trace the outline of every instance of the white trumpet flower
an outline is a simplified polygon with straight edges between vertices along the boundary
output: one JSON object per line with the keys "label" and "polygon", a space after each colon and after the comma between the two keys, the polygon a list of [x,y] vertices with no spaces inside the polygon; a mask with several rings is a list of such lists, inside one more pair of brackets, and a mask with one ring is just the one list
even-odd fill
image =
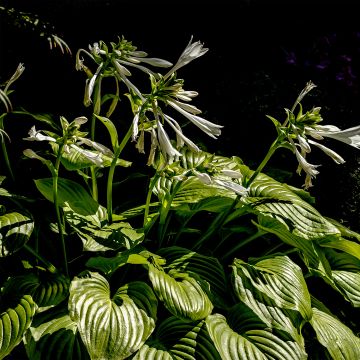
{"label": "white trumpet flower", "polygon": [[205,54],[208,50],[208,48],[203,48],[203,44],[199,41],[192,43],[193,36],[191,36],[191,38],[187,46],[183,52],[180,56],[176,64],[169,71],[164,77],[164,79],[166,79],[170,76],[176,71],[180,68],[186,65],[195,59]]}
{"label": "white trumpet flower", "polygon": [[335,126],[322,126],[318,125],[309,131],[306,127],[306,129],[310,135],[316,138],[316,135],[323,137],[331,138],[340,141],[356,148],[360,150],[360,125],[350,128],[342,130]]}
{"label": "white trumpet flower", "polygon": [[56,142],[56,140],[54,137],[43,135],[41,132],[41,130],[37,131],[35,127],[33,125],[28,133],[29,137],[23,139],[23,140],[32,141],[43,141]]}
{"label": "white trumpet flower", "polygon": [[221,130],[220,130],[223,126],[221,125],[215,124],[211,122],[196,115],[190,113],[186,111],[172,100],[168,100],[167,103],[184,116],[208,135],[213,138],[215,138],[221,134]]}

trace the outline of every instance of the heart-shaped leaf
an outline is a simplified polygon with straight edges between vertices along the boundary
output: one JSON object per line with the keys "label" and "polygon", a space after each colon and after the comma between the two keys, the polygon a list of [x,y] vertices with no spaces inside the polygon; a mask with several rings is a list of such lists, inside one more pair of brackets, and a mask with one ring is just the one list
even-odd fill
{"label": "heart-shaped leaf", "polygon": [[133,282],[119,288],[113,297],[107,280],[99,274],[94,272],[89,272],[83,276],[73,278],[70,288],[69,310],[71,319],[76,323],[83,342],[92,359],[109,359],[118,360],[127,358],[141,347],[155,328],[156,309],[157,303],[156,298],[150,287],[142,282]]}

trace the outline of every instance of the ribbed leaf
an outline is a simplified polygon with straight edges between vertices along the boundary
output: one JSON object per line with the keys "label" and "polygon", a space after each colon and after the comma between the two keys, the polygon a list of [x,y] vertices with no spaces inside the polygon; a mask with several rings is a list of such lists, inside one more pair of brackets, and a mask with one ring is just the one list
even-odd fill
{"label": "ribbed leaf", "polygon": [[360,234],[348,228],[339,222],[331,218],[327,218],[328,222],[329,221],[337,227],[343,237],[348,238],[354,238],[360,241]]}
{"label": "ribbed leaf", "polygon": [[34,227],[34,223],[32,219],[28,217],[17,212],[10,212],[0,216],[0,257],[4,257],[10,255],[20,249],[29,239]]}
{"label": "ribbed leaf", "polygon": [[348,254],[347,252],[343,253],[329,249],[325,249],[325,254],[330,264],[332,269],[331,274],[331,278],[333,282],[333,287],[341,293],[347,301],[349,301],[356,307],[360,307],[360,261],[358,258]]}
{"label": "ribbed leaf", "polygon": [[[63,178],[58,178],[58,200],[59,206],[63,207],[67,205],[76,213],[84,216],[89,215],[95,215],[99,210],[99,205],[83,187],[79,183]],[[53,178],[44,178],[42,179],[35,180],[35,184],[38,189],[47,200],[53,201]]]}
{"label": "ribbed leaf", "polygon": [[172,194],[172,207],[183,205],[193,204],[207,198],[214,197],[235,198],[236,194],[232,191],[228,190],[217,184],[205,184],[199,180],[197,176],[191,175],[191,171],[195,170],[201,172],[205,169],[211,169],[218,179],[232,180],[229,177],[220,175],[222,170],[231,170],[238,171],[240,161],[237,157],[230,158],[211,154],[203,151],[196,153],[184,147],[181,151],[182,155],[180,159],[180,166],[176,167],[173,175],[179,175],[183,173],[187,174],[184,179],[178,181],[178,176],[160,177],[154,189],[155,194],[162,200],[166,199],[167,195]]}
{"label": "ribbed leaf", "polygon": [[174,269],[171,270],[167,273],[150,264],[149,269],[149,276],[155,291],[159,298],[163,301],[166,308],[174,315],[185,320],[192,320],[194,321],[203,319],[212,312],[213,306],[207,295],[209,288],[208,283],[200,279],[197,279],[184,272],[180,272]]}
{"label": "ribbed leaf", "polygon": [[333,224],[326,219],[314,208],[308,203],[302,199],[288,188],[280,183],[264,174],[259,174],[250,186],[248,197],[241,197],[242,204],[249,206],[254,213],[264,215],[275,218],[287,227],[294,235],[299,236],[305,239],[310,240],[320,239],[332,235],[340,236],[340,231]]}
{"label": "ribbed leaf", "polygon": [[175,247],[162,248],[157,253],[166,259],[166,266],[163,268],[167,271],[174,269],[178,271],[187,273],[191,276],[195,274],[208,283],[210,287],[211,299],[214,304],[218,306],[223,306],[228,296],[227,279],[223,268],[217,258],[199,254],[185,248],[174,246]]}
{"label": "ribbed leaf", "polygon": [[328,351],[334,360],[347,360],[360,359],[360,341],[359,337],[356,337],[350,329],[334,317],[327,313],[313,307],[313,316],[310,322],[316,333],[318,340]]}
{"label": "ribbed leaf", "polygon": [[27,331],[24,343],[28,357],[32,360],[86,360],[90,358],[86,349],[83,344],[77,328],[77,324],[71,320],[67,308],[61,308],[43,313],[36,316],[29,330]]}
{"label": "ribbed leaf", "polygon": [[320,244],[322,245],[320,246],[327,247],[336,249],[347,253],[355,257],[360,260],[360,244],[356,243],[352,241],[340,238],[332,241],[328,241]]}
{"label": "ribbed leaf", "polygon": [[[77,232],[83,243],[85,251],[105,251],[111,249],[118,249],[122,247],[130,248],[141,242],[144,233],[134,230],[128,223],[122,222],[114,222],[109,224],[107,220],[107,210],[96,202],[84,188],[76,182],[69,180],[60,178],[58,184],[58,193],[59,205],[63,208],[66,220],[73,228]],[[53,201],[53,191],[52,186],[53,182],[51,178],[35,180],[36,185],[40,192],[49,200]]]}
{"label": "ribbed leaf", "polygon": [[[21,341],[25,332],[30,326],[36,310],[36,304],[29,295],[25,295],[13,304],[8,304],[10,306],[3,309],[4,303],[2,304],[0,311],[0,359],[2,359],[10,353]],[[1,302],[5,302],[3,298]]]}
{"label": "ribbed leaf", "polygon": [[[83,169],[88,168],[94,166],[94,162],[90,160],[85,156],[78,149],[70,147],[67,152],[63,152],[61,159],[61,163],[66,169],[70,171]],[[94,154],[94,156],[98,155],[102,160],[102,166],[107,167],[111,165],[113,159],[110,157],[97,151],[87,150]],[[121,159],[117,159],[116,164],[118,166],[127,167],[131,166],[131,162]],[[57,152],[58,146],[57,144],[52,142],[51,145],[55,153]]]}
{"label": "ribbed leaf", "polygon": [[284,341],[269,331],[264,329],[259,329],[249,330],[240,335],[232,329],[228,324],[225,317],[220,314],[209,315],[206,319],[206,324],[209,333],[222,359],[231,360],[258,360],[277,359],[285,360],[306,359],[306,354],[303,353],[295,343]]}
{"label": "ribbed leaf", "polygon": [[353,272],[337,270],[332,270],[332,274],[335,284],[344,292],[347,299],[356,307],[360,307],[360,272]]}
{"label": "ribbed leaf", "polygon": [[184,204],[191,204],[196,203],[204,199],[217,196],[235,198],[235,193],[216,185],[207,185],[203,183],[195,176],[190,176],[181,182],[174,177],[170,178],[160,177],[153,192],[163,201],[166,201],[168,196],[172,194],[172,206],[177,207]]}
{"label": "ribbed leaf", "polygon": [[69,284],[70,283],[69,279],[62,275],[49,272],[38,268],[36,273],[34,272],[28,274],[16,276],[9,279],[4,286],[4,292],[8,293],[27,294],[31,295],[33,299],[39,307],[53,306],[58,304],[68,296]]}
{"label": "ribbed leaf", "polygon": [[310,295],[300,267],[296,264],[287,256],[277,256],[258,261],[253,265],[236,259],[233,264],[236,275],[249,280],[254,288],[258,291],[273,299],[275,303],[278,307],[300,312],[304,319],[310,319],[312,315],[311,306]]}
{"label": "ribbed leaf", "polygon": [[296,312],[278,307],[273,299],[261,292],[257,291],[255,287],[251,283],[234,264],[233,267],[233,281],[235,293],[239,300],[255,313],[261,321],[269,328],[280,330],[289,334],[300,346],[304,347],[304,340],[300,332],[301,319],[297,312]]}
{"label": "ribbed leaf", "polygon": [[173,359],[200,360],[220,360],[221,358],[208,334],[204,320],[193,323],[185,322],[176,317],[171,317],[166,319],[156,328],[156,334],[143,345],[134,357],[134,360],[169,360]]}
{"label": "ribbed leaf", "polygon": [[333,282],[331,275],[331,268],[324,254],[323,249],[314,242],[295,235],[291,233],[288,228],[279,221],[273,218],[267,216],[259,215],[258,217],[259,223],[252,222],[261,230],[276,235],[280,239],[287,244],[288,244],[301,250],[304,261],[310,271],[324,278],[329,282]]}
{"label": "ribbed leaf", "polygon": [[133,229],[129,223],[125,222],[114,222],[110,224],[108,223],[106,209],[100,206],[97,214],[93,215],[84,216],[74,212],[68,207],[64,207],[65,218],[79,236],[83,243],[84,251],[96,251],[117,250],[123,248],[129,249],[132,248],[143,241],[144,234],[140,231]]}
{"label": "ribbed leaf", "polygon": [[90,272],[82,277],[75,277],[71,284],[70,289],[69,309],[71,319],[76,322],[82,339],[92,359],[110,359],[115,360],[124,359],[138,350],[154,330],[156,314],[156,298],[149,286],[141,282],[134,282],[120,288],[116,292],[112,298],[109,284],[105,278],[98,273]]}

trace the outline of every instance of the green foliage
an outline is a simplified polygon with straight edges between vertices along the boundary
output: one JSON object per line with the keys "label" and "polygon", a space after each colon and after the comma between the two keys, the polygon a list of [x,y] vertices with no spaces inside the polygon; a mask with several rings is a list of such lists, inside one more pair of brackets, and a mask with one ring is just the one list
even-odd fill
{"label": "green foliage", "polygon": [[[1,277],[0,312],[0,360],[10,355],[15,347],[28,359],[173,359],[206,360],[331,358],[352,360],[360,358],[359,326],[352,320],[360,307],[360,233],[320,214],[308,189],[319,171],[305,159],[312,145],[319,147],[337,163],[343,163],[340,155],[316,141],[329,137],[358,147],[359,127],[343,130],[322,123],[319,107],[304,111],[301,104],[303,98],[315,85],[310,82],[299,95],[283,122],[269,116],[277,131],[277,136],[263,160],[253,171],[236,156],[226,157],[204,151],[183,132],[181,121],[196,126],[207,135],[217,139],[222,127],[199,116],[201,111],[189,103],[198,93],[184,89],[184,80],[177,77],[180,69],[207,51],[200,42],[190,41],[174,66],[164,59],[150,57],[122,37],[117,41],[108,45],[101,41],[77,52],[75,67],[85,73],[84,113],[91,117],[80,116],[71,121],[48,114],[35,114],[11,104],[9,87],[24,71],[21,65],[0,91],[0,100],[4,111],[0,118],[0,136],[6,168],[0,176],[0,259]],[[48,129],[38,130],[33,125],[26,140],[31,145],[17,161],[23,166],[36,163],[47,171],[25,178],[13,169],[6,144],[7,138],[3,119],[10,113],[15,120],[25,116]],[[305,172],[305,190],[280,182],[263,172],[267,163],[278,149],[290,150],[299,162],[298,173]],[[134,144],[138,152],[147,154],[146,166],[136,155],[130,161],[120,158]],[[130,75],[137,71],[151,82],[146,91],[143,83],[133,84]],[[114,119],[127,104],[131,119],[120,122]],[[52,38],[60,46],[65,44],[58,38]],[[176,139],[172,140],[168,130],[174,132]],[[162,68],[170,68],[163,74]]]}

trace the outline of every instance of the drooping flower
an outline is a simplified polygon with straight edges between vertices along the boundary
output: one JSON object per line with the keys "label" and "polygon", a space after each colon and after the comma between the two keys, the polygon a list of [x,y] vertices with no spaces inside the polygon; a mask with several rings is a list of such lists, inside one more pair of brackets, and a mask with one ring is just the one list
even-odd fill
{"label": "drooping flower", "polygon": [[[306,160],[306,155],[311,152],[311,147],[314,146],[321,150],[338,164],[342,164],[346,161],[340,155],[333,150],[318,142],[326,138],[331,138],[340,141],[356,148],[360,150],[360,126],[356,126],[348,129],[342,130],[333,125],[319,125],[323,120],[320,114],[321,107],[314,107],[309,111],[304,114],[300,102],[306,94],[317,86],[310,81],[300,93],[291,111],[285,108],[287,115],[285,122],[281,125],[277,120],[270,117],[277,126],[280,134],[285,134],[286,147],[290,147],[294,153],[299,163],[297,171],[300,174],[302,170],[306,173],[305,188],[312,186],[312,180],[320,172],[316,169],[320,165],[313,165]],[[299,110],[296,115],[294,111],[298,104]]]}
{"label": "drooping flower", "polygon": [[322,137],[326,137],[334,139],[345,143],[358,149],[360,149],[360,125],[350,128],[342,130],[335,126],[322,126],[318,125],[313,127],[313,129],[306,129],[309,133],[310,136],[317,137],[315,136]]}
{"label": "drooping flower", "polygon": [[169,100],[168,99],[167,103],[184,116],[208,135],[213,138],[215,138],[221,134],[221,130],[220,129],[224,126],[216,124],[215,124],[203,118],[186,111],[180,106],[173,101]]}
{"label": "drooping flower", "polygon": [[295,146],[294,151],[297,159],[299,163],[298,170],[297,168],[297,173],[300,174],[302,170],[306,173],[306,177],[304,185],[306,189],[312,186],[312,182],[311,180],[316,177],[319,173],[319,171],[315,169],[321,165],[316,165],[308,163],[305,158],[298,150]]}

